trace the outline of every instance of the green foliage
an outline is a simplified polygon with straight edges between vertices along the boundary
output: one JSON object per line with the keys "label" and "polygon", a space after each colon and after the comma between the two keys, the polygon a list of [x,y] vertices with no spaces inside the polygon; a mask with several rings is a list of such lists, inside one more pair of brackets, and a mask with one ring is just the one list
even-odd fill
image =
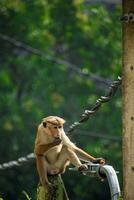
{"label": "green foliage", "polygon": [[26,191],[21,192],[23,193],[27,200],[31,200],[31,199],[27,193]]}
{"label": "green foliage", "polygon": [[119,200],[123,200],[123,198],[121,196],[117,199]]}
{"label": "green foliage", "polygon": [[[108,88],[104,83],[97,82],[81,76],[66,65],[56,64],[55,59],[62,59],[74,64],[77,68],[86,73],[112,80],[116,79],[121,73],[121,26],[118,20],[121,12],[121,7],[102,5],[87,4],[82,0],[52,0],[54,1],[42,0],[6,0],[0,2],[0,27],[2,33],[41,50],[44,53],[45,57],[40,57],[29,53],[22,48],[18,48],[6,41],[0,40],[1,45],[0,52],[0,119],[0,139],[1,143],[0,150],[0,163],[15,159],[28,153],[33,151],[37,126],[43,117],[49,115],[58,115],[65,118],[67,122],[65,129],[73,122],[78,120],[84,109],[92,107],[98,97],[104,95]],[[96,157],[105,157],[108,163],[114,166],[117,171],[120,171],[119,176],[120,184],[122,189],[122,164],[121,143],[120,141],[105,139],[105,136],[112,137],[121,137],[121,96],[119,91],[110,103],[106,104],[85,124],[72,136],[72,140]],[[22,189],[26,190],[31,199],[35,199],[38,180],[35,164],[31,164],[4,171],[0,171],[1,180],[0,189],[3,199],[25,199],[21,195]],[[109,199],[109,192],[107,184],[72,173],[68,172],[64,175],[64,180],[71,199],[83,200],[90,199],[102,200]],[[100,138],[92,137],[90,133],[103,135],[104,137]],[[83,135],[85,131],[88,135]],[[104,188],[107,188],[104,194]],[[67,179],[71,174],[71,178]]]}

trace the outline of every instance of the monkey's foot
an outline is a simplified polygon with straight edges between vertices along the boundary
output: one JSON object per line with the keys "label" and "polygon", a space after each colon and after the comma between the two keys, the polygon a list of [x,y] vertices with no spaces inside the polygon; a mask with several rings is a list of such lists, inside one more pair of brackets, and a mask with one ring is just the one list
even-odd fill
{"label": "monkey's foot", "polygon": [[86,164],[82,164],[79,168],[78,166],[78,171],[83,172],[88,170],[88,166]]}
{"label": "monkey's foot", "polygon": [[100,164],[104,165],[105,163],[105,159],[103,158],[97,158],[92,162],[95,164]]}

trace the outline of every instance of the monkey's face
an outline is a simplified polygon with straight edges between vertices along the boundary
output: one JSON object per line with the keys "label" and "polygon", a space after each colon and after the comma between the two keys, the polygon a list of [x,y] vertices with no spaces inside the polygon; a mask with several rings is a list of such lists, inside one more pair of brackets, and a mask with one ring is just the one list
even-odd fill
{"label": "monkey's face", "polygon": [[54,138],[58,139],[59,137],[61,140],[61,136],[63,131],[63,125],[58,124],[46,123],[44,124],[43,122],[44,129],[45,127],[45,133],[46,131],[48,135],[53,137]]}
{"label": "monkey's face", "polygon": [[50,131],[51,136],[57,139],[60,138],[61,140],[61,136],[63,128],[61,125],[50,125],[52,126],[48,126],[48,128]]}

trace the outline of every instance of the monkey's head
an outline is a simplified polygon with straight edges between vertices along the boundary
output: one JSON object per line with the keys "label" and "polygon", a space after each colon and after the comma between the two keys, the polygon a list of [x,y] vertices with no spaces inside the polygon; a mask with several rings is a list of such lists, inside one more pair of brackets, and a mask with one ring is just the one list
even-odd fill
{"label": "monkey's head", "polygon": [[42,123],[43,127],[44,128],[46,133],[54,138],[60,138],[61,140],[61,136],[63,131],[63,125],[65,122],[66,121],[62,118],[55,116],[48,116],[50,117],[43,118],[43,119]]}

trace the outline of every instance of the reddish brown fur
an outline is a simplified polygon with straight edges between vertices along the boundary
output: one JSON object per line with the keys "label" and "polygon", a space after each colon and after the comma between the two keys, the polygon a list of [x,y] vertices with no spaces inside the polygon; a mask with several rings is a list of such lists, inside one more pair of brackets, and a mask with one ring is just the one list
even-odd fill
{"label": "reddish brown fur", "polygon": [[[35,147],[34,151],[36,156],[37,166],[37,168],[42,185],[46,186],[50,184],[47,177],[48,174],[55,174],[64,173],[66,169],[67,165],[72,164],[79,169],[83,170],[88,168],[84,165],[82,164],[80,160],[89,161],[95,161],[96,159],[73,144],[70,140],[66,135],[63,128],[63,124],[65,123],[65,120],[59,117],[55,116],[49,116],[51,117],[44,118],[41,124],[39,125],[35,142]],[[103,165],[105,161],[103,159],[102,163]]]}

